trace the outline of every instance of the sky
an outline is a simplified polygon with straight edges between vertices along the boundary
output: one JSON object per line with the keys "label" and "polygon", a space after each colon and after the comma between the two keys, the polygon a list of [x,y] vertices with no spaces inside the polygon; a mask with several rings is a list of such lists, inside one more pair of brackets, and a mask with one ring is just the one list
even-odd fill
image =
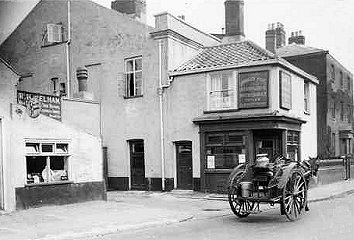
{"label": "sky", "polygon": [[[354,0],[245,0],[245,30],[246,38],[251,40],[263,47],[265,46],[265,31],[270,23],[280,22],[284,24],[288,39],[292,32],[301,30],[306,38],[306,45],[327,50],[340,62],[354,74]],[[147,20],[149,25],[154,26],[154,15],[161,12],[167,11],[175,15],[185,15],[186,22],[199,29],[208,33],[221,33],[224,23],[224,0],[146,0],[147,6]],[[0,0],[0,42],[2,42],[6,37],[19,23],[35,4],[38,0]],[[109,9],[111,0],[93,0]]]}

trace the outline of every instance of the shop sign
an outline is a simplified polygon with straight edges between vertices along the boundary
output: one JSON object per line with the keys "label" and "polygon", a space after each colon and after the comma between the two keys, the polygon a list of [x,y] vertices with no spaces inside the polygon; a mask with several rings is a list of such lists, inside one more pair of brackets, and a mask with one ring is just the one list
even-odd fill
{"label": "shop sign", "polygon": [[239,76],[238,92],[239,100],[238,102],[239,108],[263,108],[268,107],[268,94],[269,72],[267,71],[259,71],[255,72],[240,73]]}
{"label": "shop sign", "polygon": [[280,107],[286,109],[291,109],[292,94],[291,91],[292,91],[291,84],[291,76],[281,71],[280,74]]}
{"label": "shop sign", "polygon": [[35,118],[39,116],[39,114],[42,114],[48,116],[52,118],[60,121],[61,119],[61,98],[57,96],[48,95],[36,93],[27,92],[23,91],[17,91],[17,103],[26,107],[27,111],[30,117]]}

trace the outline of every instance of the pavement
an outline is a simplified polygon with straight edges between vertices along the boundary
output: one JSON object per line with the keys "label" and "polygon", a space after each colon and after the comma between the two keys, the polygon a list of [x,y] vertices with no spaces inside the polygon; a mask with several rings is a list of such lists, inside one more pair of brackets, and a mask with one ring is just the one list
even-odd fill
{"label": "pavement", "polygon": [[[96,201],[57,206],[48,206],[12,212],[0,212],[0,239],[13,239],[20,240],[24,239],[49,240],[80,239],[85,239],[106,234],[173,224],[181,222],[226,216],[232,214],[227,201],[227,196],[222,194],[212,194],[190,191],[183,191],[176,190],[169,192],[158,192],[128,191],[120,192],[116,191],[108,192],[107,201]],[[345,196],[354,193],[354,180],[350,180],[324,185],[320,185],[309,189],[308,196],[309,202],[314,202],[323,201]]]}

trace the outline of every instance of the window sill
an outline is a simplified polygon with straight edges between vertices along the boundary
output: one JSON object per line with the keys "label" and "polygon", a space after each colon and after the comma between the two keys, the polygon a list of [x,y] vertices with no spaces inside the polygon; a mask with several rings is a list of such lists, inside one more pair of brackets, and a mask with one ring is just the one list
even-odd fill
{"label": "window sill", "polygon": [[25,184],[25,187],[31,187],[46,186],[59,185],[68,184],[72,184],[73,182],[74,181],[69,181],[69,180],[67,181],[62,181],[50,182],[46,182],[31,184]]}
{"label": "window sill", "polygon": [[137,96],[124,96],[124,99],[130,99],[139,98],[143,97],[143,95],[139,95]]}
{"label": "window sill", "polygon": [[234,170],[232,169],[204,169],[204,173],[228,173],[228,174],[232,172]]}
{"label": "window sill", "polygon": [[212,110],[208,110],[204,111],[204,114],[215,113],[221,113],[226,112],[224,113],[231,112],[237,112],[240,110],[238,109],[234,108],[232,109],[228,109]]}
{"label": "window sill", "polygon": [[66,41],[61,41],[63,42],[59,42],[44,44],[40,47],[42,48],[51,47],[52,46],[61,45],[66,43]]}

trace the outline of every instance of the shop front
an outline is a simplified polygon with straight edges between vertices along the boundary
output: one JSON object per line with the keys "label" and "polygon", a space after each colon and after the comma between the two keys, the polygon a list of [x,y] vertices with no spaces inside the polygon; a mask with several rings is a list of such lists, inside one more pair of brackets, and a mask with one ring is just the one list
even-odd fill
{"label": "shop front", "polygon": [[227,179],[233,168],[240,164],[251,164],[255,161],[257,154],[266,154],[271,161],[277,156],[282,155],[295,160],[300,158],[301,145],[300,144],[301,126],[305,121],[295,118],[285,116],[267,115],[258,115],[244,117],[219,114],[218,120],[213,117],[207,116],[200,117],[194,120],[194,123],[198,124],[200,129],[201,155],[201,186],[203,191],[212,192],[225,192]]}

